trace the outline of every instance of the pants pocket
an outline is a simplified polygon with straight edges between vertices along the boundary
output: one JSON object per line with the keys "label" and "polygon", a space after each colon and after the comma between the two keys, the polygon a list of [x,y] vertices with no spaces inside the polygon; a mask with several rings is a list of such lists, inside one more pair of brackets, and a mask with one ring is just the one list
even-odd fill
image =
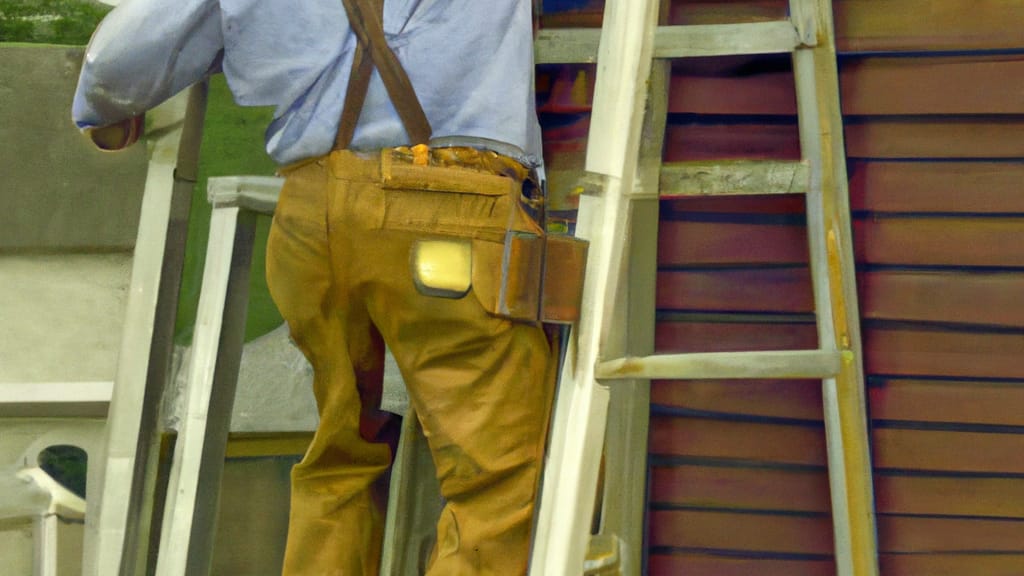
{"label": "pants pocket", "polygon": [[500,237],[508,226],[511,203],[508,195],[499,196],[469,192],[449,192],[443,191],[384,189],[385,205],[383,228],[390,230],[422,232],[432,234],[466,237],[483,236]]}

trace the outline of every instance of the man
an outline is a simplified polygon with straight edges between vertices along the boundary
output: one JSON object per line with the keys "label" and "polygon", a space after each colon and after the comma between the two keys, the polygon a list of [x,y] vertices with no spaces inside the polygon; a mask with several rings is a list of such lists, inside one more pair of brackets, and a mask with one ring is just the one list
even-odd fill
{"label": "man", "polygon": [[286,177],[268,245],[267,274],[271,292],[297,343],[312,364],[320,424],[304,460],[293,469],[291,513],[284,574],[377,574],[381,546],[382,514],[370,488],[392,462],[391,447],[375,440],[385,420],[378,411],[385,341],[394,353],[433,454],[445,503],[428,569],[430,575],[523,574],[526,570],[532,520],[552,393],[553,362],[549,342],[535,316],[517,310],[517,260],[544,231],[535,217],[544,211],[530,172],[540,163],[540,137],[534,106],[531,0],[386,0],[197,0],[124,0],[101,24],[89,45],[73,107],[73,119],[102,147],[115,149],[131,143],[138,133],[140,115],[219,66],[239,105],[277,106],[266,136],[267,149]]}

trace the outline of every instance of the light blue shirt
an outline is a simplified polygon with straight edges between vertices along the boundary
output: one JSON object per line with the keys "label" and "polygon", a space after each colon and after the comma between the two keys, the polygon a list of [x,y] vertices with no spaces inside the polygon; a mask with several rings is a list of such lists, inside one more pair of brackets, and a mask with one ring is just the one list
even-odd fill
{"label": "light blue shirt", "polygon": [[[326,154],[333,145],[356,46],[341,0],[124,0],[101,23],[88,46],[72,108],[73,119],[80,128],[110,124],[143,113],[206,75],[220,50],[224,51],[222,70],[238,105],[277,107],[266,133],[266,149],[279,165]],[[489,140],[513,146],[529,164],[539,164],[541,145],[534,98],[531,0],[386,0],[383,26],[388,42],[408,74],[433,129],[433,138],[456,137]],[[369,149],[406,144],[409,139],[379,77],[375,71],[351,148]]]}

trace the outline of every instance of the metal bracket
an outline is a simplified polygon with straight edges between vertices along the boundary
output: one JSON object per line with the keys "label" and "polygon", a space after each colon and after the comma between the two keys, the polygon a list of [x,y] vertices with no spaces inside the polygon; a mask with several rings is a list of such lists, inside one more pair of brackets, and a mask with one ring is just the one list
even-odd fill
{"label": "metal bracket", "polygon": [[250,176],[209,177],[207,189],[207,199],[214,208],[237,207],[261,214],[273,215],[284,180],[280,177]]}
{"label": "metal bracket", "polygon": [[815,13],[815,9],[812,3],[801,0],[791,0],[790,5],[791,19],[802,47],[814,47],[818,45],[818,25]]}

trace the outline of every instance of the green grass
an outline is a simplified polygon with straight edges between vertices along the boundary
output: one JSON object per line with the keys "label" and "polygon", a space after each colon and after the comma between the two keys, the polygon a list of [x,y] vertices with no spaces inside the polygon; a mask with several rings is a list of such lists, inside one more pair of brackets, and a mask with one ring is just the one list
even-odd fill
{"label": "green grass", "polygon": [[[211,208],[206,199],[207,179],[212,176],[241,175],[273,175],[276,166],[264,151],[263,132],[271,119],[272,108],[244,108],[234,104],[224,77],[219,75],[211,79],[201,152],[198,180],[193,196],[183,280],[179,301],[178,317],[175,329],[176,341],[180,343],[190,343],[195,321],[208,236]],[[270,298],[264,273],[266,240],[270,221],[270,217],[259,217],[250,284],[250,299],[246,330],[246,340],[257,337],[280,325],[282,320]]]}
{"label": "green grass", "polygon": [[83,45],[87,43],[96,25],[111,8],[100,3],[86,0],[0,0],[0,42],[17,42],[74,45]]}

